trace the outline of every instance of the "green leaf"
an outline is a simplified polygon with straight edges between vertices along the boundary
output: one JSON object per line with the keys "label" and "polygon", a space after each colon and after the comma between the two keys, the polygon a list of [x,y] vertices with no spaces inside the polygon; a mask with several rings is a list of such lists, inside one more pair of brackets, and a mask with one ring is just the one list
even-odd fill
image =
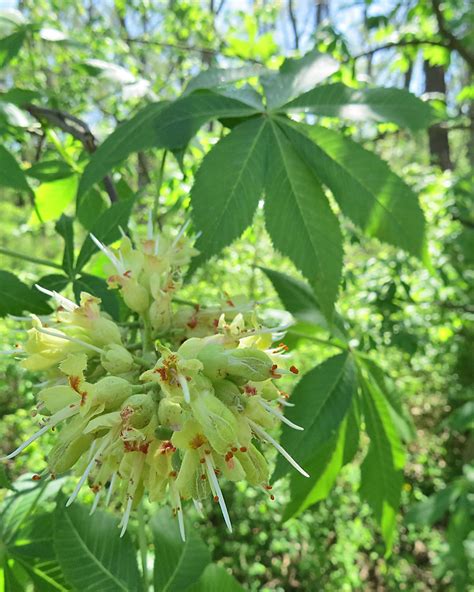
{"label": "green leaf", "polygon": [[108,209],[108,201],[99,190],[94,187],[92,187],[77,200],[76,211],[76,217],[83,227],[87,230],[91,229],[99,216]]}
{"label": "green leaf", "polygon": [[[120,238],[120,226],[125,232],[134,202],[133,198],[114,203],[111,207],[101,214],[92,227],[91,232],[96,238],[106,245],[111,243]],[[76,262],[76,272],[80,271],[98,249],[88,234],[82,246]]]}
{"label": "green leaf", "polygon": [[119,164],[132,153],[150,148],[157,144],[155,126],[161,112],[165,106],[167,102],[151,103],[145,107],[129,120],[118,126],[95,151],[84,171],[80,181],[77,195],[78,199],[84,194],[96,183],[102,180],[113,168]]}
{"label": "green leaf", "polygon": [[141,590],[141,581],[137,563],[135,549],[130,537],[127,533],[123,538],[119,538],[118,521],[112,514],[97,510],[92,520],[88,515],[88,508],[77,503],[69,508],[64,507],[64,499],[60,496],[54,516],[54,544],[58,560],[67,580],[74,588],[83,592],[137,592]]}
{"label": "green leaf", "polygon": [[391,552],[403,480],[403,470],[405,455],[394,425],[390,416],[389,407],[386,400],[374,383],[363,380],[363,408],[367,432],[370,438],[370,444],[368,452],[361,467],[361,477],[360,494],[368,503],[372,509],[380,526],[388,554]]}
{"label": "green leaf", "polygon": [[186,542],[182,542],[178,528],[177,519],[173,518],[168,508],[164,508],[154,515],[151,521],[155,551],[154,580],[154,592],[181,592],[198,581],[204,569],[211,560],[210,553],[206,546],[189,523],[186,524]]}
{"label": "green leaf", "polygon": [[197,229],[202,232],[195,246],[201,254],[193,264],[193,267],[217,253],[239,236],[251,223],[263,191],[265,167],[266,131],[267,127],[264,118],[251,120],[238,126],[215,146],[205,157],[197,173],[191,193],[192,217]]}
{"label": "green leaf", "polygon": [[13,156],[7,150],[4,146],[0,145],[0,186],[8,187],[22,191],[32,192],[27,180],[25,174]]}
{"label": "green leaf", "polygon": [[334,117],[356,121],[392,122],[412,130],[426,129],[434,120],[433,110],[430,105],[422,101],[406,90],[395,88],[364,88],[356,89],[348,87],[341,83],[335,83],[321,86],[307,92],[283,106],[282,110],[289,112],[300,111],[310,112],[316,115]]}
{"label": "green leaf", "polygon": [[[305,374],[294,390],[291,399],[295,406],[288,409],[285,414],[291,421],[303,427],[305,431],[297,431],[285,425],[282,430],[280,441],[283,447],[306,469],[306,461],[311,462],[318,447],[326,442],[334,436],[349,408],[356,391],[357,383],[355,366],[351,355],[345,352],[328,359]],[[278,479],[290,470],[290,466],[283,457],[278,457],[274,473],[273,480]]]}
{"label": "green leaf", "polygon": [[5,67],[19,52],[21,48],[26,37],[26,29],[20,29],[15,32],[4,38],[0,39],[0,68]]}
{"label": "green leaf", "polygon": [[378,388],[388,404],[391,418],[399,435],[404,441],[408,443],[414,440],[416,436],[416,430],[411,416],[404,407],[399,393],[395,390],[395,386],[390,379],[379,365],[371,359],[365,357],[358,357],[358,361],[367,369],[367,379],[372,382],[374,388]]}
{"label": "green leaf", "polygon": [[260,269],[267,275],[276,291],[284,307],[298,320],[320,326],[327,327],[327,321],[320,310],[313,292],[309,285],[304,282],[278,271],[261,267]]}
{"label": "green leaf", "polygon": [[4,464],[0,464],[0,489],[8,489],[13,490],[13,486],[12,485],[9,477],[7,473],[6,468]]}
{"label": "green leaf", "polygon": [[65,241],[62,265],[65,272],[70,276],[73,274],[74,266],[74,241],[73,218],[63,214],[56,224],[55,227],[56,230]]}
{"label": "green leaf", "polygon": [[[49,274],[42,277],[35,283],[49,290],[54,290],[60,292],[69,284],[70,279],[64,275],[60,274]],[[39,293],[45,300],[49,300],[49,296],[43,293]]]}
{"label": "green leaf", "polygon": [[244,589],[231,574],[229,574],[225,568],[215,564],[211,564],[207,566],[198,582],[185,590],[188,592],[244,592]]}
{"label": "green leaf", "polygon": [[448,422],[451,428],[459,432],[467,431],[474,429],[474,401],[468,401],[463,405],[452,412],[448,419]]}
{"label": "green leaf", "polygon": [[33,165],[25,171],[26,175],[37,179],[42,182],[47,182],[70,177],[74,172],[70,165],[63,161],[59,160],[44,160],[46,161],[39,162]]}
{"label": "green leaf", "polygon": [[[75,196],[78,184],[78,179],[77,174],[69,177],[49,182],[42,183],[39,187],[35,189],[35,201],[36,207],[41,217],[42,222],[58,219]],[[33,212],[29,223],[34,223],[39,221],[36,212]]]}
{"label": "green leaf", "polygon": [[207,70],[201,72],[189,81],[183,93],[183,97],[197,90],[210,89],[248,78],[258,76],[264,71],[263,67],[256,65],[251,65],[238,68],[216,68],[212,67]]}
{"label": "green leaf", "polygon": [[15,315],[21,315],[25,312],[31,312],[37,314],[48,314],[52,311],[41,296],[38,290],[30,288],[22,282],[12,273],[5,271],[0,271],[0,317],[10,314]]}
{"label": "green leaf", "polygon": [[36,91],[30,89],[26,89],[14,87],[5,92],[0,92],[0,101],[14,104],[18,106],[31,102],[36,99],[40,97],[40,93]]}
{"label": "green leaf", "polygon": [[425,500],[414,505],[408,510],[405,519],[407,523],[412,523],[421,526],[431,526],[438,522],[451,509],[458,498],[461,491],[456,482],[454,482]]}
{"label": "green leaf", "polygon": [[52,515],[48,513],[35,515],[27,521],[18,538],[17,544],[8,546],[8,552],[11,557],[20,564],[30,577],[35,586],[35,591],[44,592],[60,591],[64,592],[70,589],[64,578],[62,571],[58,563],[54,549],[53,540],[53,524]]}
{"label": "green leaf", "polygon": [[173,102],[160,113],[155,127],[156,139],[155,146],[172,149],[185,147],[202,125],[210,120],[225,117],[243,117],[257,114],[259,110],[238,100],[219,94],[211,92],[203,92],[190,95]]}
{"label": "green leaf", "polygon": [[339,434],[332,437],[322,445],[317,448],[317,453],[311,461],[305,464],[305,468],[310,475],[310,479],[296,473],[292,473],[290,483],[290,501],[286,507],[283,516],[284,521],[296,516],[312,505],[327,497],[335,482],[342,465],[346,422],[344,419],[339,430]]}
{"label": "green leaf", "polygon": [[280,107],[292,99],[311,89],[338,70],[339,66],[338,62],[332,58],[329,54],[321,54],[316,50],[312,50],[300,59],[294,59],[290,58],[285,60],[278,73],[275,72],[259,77],[266,94],[268,109],[274,109]]}
{"label": "green leaf", "polygon": [[119,320],[120,307],[116,292],[109,289],[106,281],[99,277],[89,274],[82,274],[73,281],[73,290],[75,295],[76,301],[80,301],[80,293],[83,291],[87,292],[101,299],[101,309],[104,310],[111,315],[114,320]]}
{"label": "green leaf", "polygon": [[310,282],[323,312],[327,318],[331,318],[334,303],[336,299],[341,275],[342,263],[342,239],[338,221],[331,209],[318,180],[299,155],[294,145],[290,143],[282,131],[276,124],[272,123],[272,137],[269,149],[266,184],[265,218],[266,226],[275,247],[290,258]]}
{"label": "green leaf", "polygon": [[368,235],[403,249],[416,256],[421,257],[425,254],[425,220],[416,195],[389,167],[386,162],[382,160],[375,154],[363,148],[355,142],[332,130],[318,126],[298,126],[298,128],[285,126],[287,133],[295,142],[301,155],[323,183],[329,187],[343,212]]}

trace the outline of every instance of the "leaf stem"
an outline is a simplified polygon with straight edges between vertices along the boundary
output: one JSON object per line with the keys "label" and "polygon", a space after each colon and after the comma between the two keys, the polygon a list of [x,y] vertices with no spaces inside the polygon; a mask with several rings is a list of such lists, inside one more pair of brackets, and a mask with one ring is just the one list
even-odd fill
{"label": "leaf stem", "polygon": [[2,247],[0,247],[0,254],[20,259],[41,265],[48,266],[53,268],[62,270],[62,266],[59,264],[54,262],[24,254]]}
{"label": "leaf stem", "polygon": [[337,348],[343,351],[348,351],[348,345],[343,345],[337,342],[316,337],[316,336],[306,334],[301,332],[293,331],[290,329],[286,334],[301,338],[306,339],[329,346]]}

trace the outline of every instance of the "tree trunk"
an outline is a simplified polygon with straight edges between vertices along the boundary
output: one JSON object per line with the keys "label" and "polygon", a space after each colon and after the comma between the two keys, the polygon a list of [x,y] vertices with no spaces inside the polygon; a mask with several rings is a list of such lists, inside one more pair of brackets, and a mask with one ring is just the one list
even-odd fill
{"label": "tree trunk", "polygon": [[[443,170],[452,169],[453,167],[451,160],[448,130],[437,126],[433,126],[428,130],[429,138],[430,159],[432,163],[438,165]],[[438,93],[443,95],[445,101],[446,92],[445,71],[443,66],[433,66],[426,61],[424,62],[425,84],[425,92],[430,93]]]}

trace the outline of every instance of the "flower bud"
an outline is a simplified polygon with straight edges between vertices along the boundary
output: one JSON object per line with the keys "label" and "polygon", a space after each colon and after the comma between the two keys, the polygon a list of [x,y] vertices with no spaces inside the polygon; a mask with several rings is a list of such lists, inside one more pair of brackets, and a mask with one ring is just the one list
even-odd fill
{"label": "flower bud", "polygon": [[227,356],[227,360],[226,371],[230,374],[235,376],[244,377],[248,380],[259,381],[267,380],[270,375],[273,363],[269,356],[260,350],[252,348],[240,348],[231,351]]}
{"label": "flower bud", "polygon": [[205,435],[215,450],[220,454],[225,454],[228,448],[236,441],[237,431],[237,422],[232,412],[216,397],[209,391],[202,391],[191,402],[191,406],[194,416],[201,426]]}
{"label": "flower bud", "polygon": [[235,455],[240,462],[245,472],[246,478],[250,485],[260,485],[269,481],[269,468],[267,462],[264,457],[253,444],[250,444],[245,452],[238,451]]}
{"label": "flower bud", "polygon": [[127,306],[133,311],[142,314],[146,311],[149,305],[149,295],[146,289],[138,283],[138,281],[132,278],[126,278],[122,283],[122,295]]}
{"label": "flower bud", "polygon": [[87,399],[86,405],[88,409],[95,406],[104,405],[104,409],[112,409],[117,408],[133,393],[132,385],[127,381],[119,377],[111,376],[101,379],[92,386],[90,395]]}
{"label": "flower bud", "polygon": [[153,418],[157,409],[156,405],[150,395],[144,394],[135,394],[126,399],[122,405],[121,411],[122,417],[126,411],[131,413],[128,419],[128,424],[135,428],[140,429],[148,425]]}
{"label": "flower bud", "polygon": [[48,459],[49,470],[54,474],[60,474],[72,468],[79,459],[90,447],[94,438],[91,434],[83,434],[72,440],[64,442],[60,439],[51,450]]}
{"label": "flower bud", "polygon": [[114,343],[105,347],[103,352],[101,355],[101,365],[111,374],[120,374],[128,372],[133,366],[133,358],[126,348],[120,345]]}
{"label": "flower bud", "polygon": [[168,330],[171,324],[172,315],[171,302],[171,296],[168,294],[161,296],[159,300],[154,300],[151,305],[149,311],[150,319],[153,329],[160,332]]}
{"label": "flower bud", "polygon": [[247,399],[245,409],[245,416],[249,417],[253,421],[263,427],[270,429],[274,427],[278,424],[278,420],[275,416],[270,413],[261,405],[259,401],[259,397],[252,397]]}
{"label": "flower bud", "polygon": [[230,407],[239,405],[241,401],[241,394],[239,389],[236,384],[229,380],[222,379],[217,381],[213,383],[215,394],[226,406]]}
{"label": "flower bud", "polygon": [[178,430],[183,422],[183,412],[181,406],[177,403],[173,401],[168,398],[165,398],[160,401],[158,411],[158,417],[160,422],[164,427],[171,428],[174,430]]}

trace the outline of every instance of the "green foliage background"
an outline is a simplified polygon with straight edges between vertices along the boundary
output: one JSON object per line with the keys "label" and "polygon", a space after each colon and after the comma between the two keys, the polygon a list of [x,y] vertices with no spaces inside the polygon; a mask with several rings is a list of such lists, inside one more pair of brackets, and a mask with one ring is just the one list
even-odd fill
{"label": "green foliage background", "polygon": [[[226,2],[189,2],[177,0],[126,3],[22,2],[19,11],[0,11],[0,231],[0,313],[47,312],[49,303],[30,286],[37,282],[72,296],[86,288],[102,297],[109,313],[120,316],[119,303],[103,288],[103,258],[95,253],[87,234],[91,230],[109,243],[117,239],[133,208],[129,229],[142,235],[149,207],[164,224],[181,224],[191,207],[203,255],[187,294],[195,301],[239,293],[293,313],[298,322],[287,339],[306,382],[319,364],[314,383],[297,387],[319,435],[310,441],[312,483],[289,475],[275,483],[275,502],[244,486],[224,490],[237,532],[230,538],[214,508],[203,521],[190,511],[192,538],[184,549],[166,512],[147,506],[149,573],[155,590],[466,590],[472,580],[473,413],[472,280],[474,217],[469,167],[472,156],[472,73],[467,3],[428,1],[388,5],[366,1],[358,14],[357,36],[349,30],[351,3],[318,13],[310,2],[255,2],[247,10]],[[71,488],[72,479],[48,485],[40,497],[28,478],[15,481],[23,473],[42,471],[48,436],[0,474],[2,509],[0,552],[4,590],[141,590],[139,522],[115,550],[115,517],[106,514],[91,522],[83,505],[66,512],[57,491]],[[33,430],[34,378],[5,357],[0,358],[0,449],[6,454]],[[342,388],[335,414],[322,406],[317,414],[313,390],[323,382],[325,365],[345,363],[345,355],[358,360],[357,393],[365,414],[357,447],[347,438],[360,411],[352,405],[351,387]],[[23,336],[7,317],[0,331],[0,349],[8,349]],[[448,130],[449,162],[441,160],[432,130]],[[428,68],[439,68],[448,84],[445,94],[428,86]],[[272,117],[260,116],[261,100],[244,82],[269,92]],[[108,548],[98,570],[80,542],[86,540],[91,548]],[[389,205],[390,216],[372,210],[378,201]],[[402,88],[428,94],[419,102]],[[329,249],[324,231],[339,241]],[[318,67],[309,73],[303,69],[314,58]],[[298,450],[283,430],[282,443]],[[283,55],[301,56],[303,61],[283,61]],[[73,243],[70,223],[63,213],[75,218]],[[259,202],[265,187],[266,206]]]}

